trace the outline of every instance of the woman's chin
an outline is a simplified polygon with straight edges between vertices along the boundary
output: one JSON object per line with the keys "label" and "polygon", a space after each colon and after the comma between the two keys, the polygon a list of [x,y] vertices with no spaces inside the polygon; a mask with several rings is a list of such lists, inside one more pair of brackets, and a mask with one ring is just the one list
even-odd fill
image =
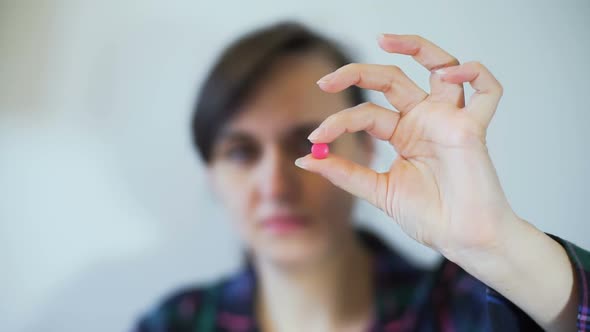
{"label": "woman's chin", "polygon": [[290,267],[294,268],[301,267],[311,264],[326,255],[327,249],[325,241],[294,241],[284,240],[282,241],[272,241],[272,243],[265,243],[264,247],[257,250],[260,257],[274,265],[288,268]]}

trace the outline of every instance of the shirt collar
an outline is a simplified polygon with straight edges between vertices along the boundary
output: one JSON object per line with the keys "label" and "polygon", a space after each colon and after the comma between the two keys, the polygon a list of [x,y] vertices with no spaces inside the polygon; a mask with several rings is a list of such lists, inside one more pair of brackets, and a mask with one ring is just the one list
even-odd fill
{"label": "shirt collar", "polygon": [[[392,320],[403,308],[403,304],[391,303],[394,297],[390,295],[395,287],[417,284],[424,276],[424,271],[417,268],[399,255],[382,240],[372,232],[364,229],[357,229],[356,232],[361,241],[372,254],[373,262],[373,272],[377,313],[375,319],[376,325]],[[218,324],[225,330],[258,331],[255,313],[255,298],[257,283],[255,270],[247,258],[246,263],[242,270],[224,282],[221,291]],[[392,306],[396,306],[398,310],[392,310]]]}

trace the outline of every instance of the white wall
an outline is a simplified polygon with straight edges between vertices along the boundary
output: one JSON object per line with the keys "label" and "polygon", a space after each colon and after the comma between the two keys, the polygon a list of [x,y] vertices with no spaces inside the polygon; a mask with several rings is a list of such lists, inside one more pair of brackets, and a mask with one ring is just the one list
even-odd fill
{"label": "white wall", "polygon": [[[590,197],[589,119],[588,92],[590,88],[590,2],[586,0],[550,1],[353,1],[293,1],[279,5],[276,1],[234,1],[15,1],[0,0],[0,263],[0,325],[3,331],[117,331],[127,330],[137,315],[167,292],[182,284],[212,279],[233,269],[239,261],[238,248],[222,213],[203,188],[202,168],[189,144],[188,119],[198,84],[221,47],[236,35],[258,25],[286,17],[299,19],[351,45],[361,61],[399,64],[424,87],[428,74],[408,58],[381,53],[374,40],[378,32],[423,34],[464,61],[478,60],[488,65],[505,87],[505,95],[489,132],[489,148],[510,201],[517,212],[543,229],[590,248],[587,205]],[[436,256],[429,250],[411,242],[379,212],[362,203],[358,213],[420,264],[431,264]],[[383,145],[376,167],[383,169],[395,155]]]}

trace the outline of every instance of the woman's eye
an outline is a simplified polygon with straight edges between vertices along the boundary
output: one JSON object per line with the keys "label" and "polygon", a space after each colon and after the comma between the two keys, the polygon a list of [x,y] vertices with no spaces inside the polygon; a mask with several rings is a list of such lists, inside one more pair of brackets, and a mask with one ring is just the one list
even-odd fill
{"label": "woman's eye", "polygon": [[240,163],[245,163],[253,161],[256,157],[257,151],[255,147],[244,145],[235,146],[228,149],[225,154],[226,159]]}

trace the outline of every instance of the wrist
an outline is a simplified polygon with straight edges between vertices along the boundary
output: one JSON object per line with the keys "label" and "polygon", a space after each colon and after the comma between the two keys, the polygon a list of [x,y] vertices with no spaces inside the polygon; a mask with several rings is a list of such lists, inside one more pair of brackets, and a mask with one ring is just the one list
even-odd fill
{"label": "wrist", "polygon": [[541,326],[549,330],[564,330],[556,327],[563,326],[576,320],[569,319],[574,298],[575,281],[572,266],[564,248],[550,237],[525,220],[514,215],[514,219],[506,220],[505,228],[498,234],[499,238],[491,245],[463,254],[456,255],[453,261],[470,274],[501,294],[525,312]]}
{"label": "wrist", "polygon": [[462,267],[466,270],[487,272],[485,268],[489,265],[490,270],[496,269],[500,263],[508,262],[514,253],[514,245],[532,236],[545,235],[528,222],[520,218],[510,210],[504,217],[493,222],[485,223],[488,225],[494,225],[494,227],[484,227],[485,231],[481,231],[479,239],[468,246],[464,246],[441,252],[446,258]]}

